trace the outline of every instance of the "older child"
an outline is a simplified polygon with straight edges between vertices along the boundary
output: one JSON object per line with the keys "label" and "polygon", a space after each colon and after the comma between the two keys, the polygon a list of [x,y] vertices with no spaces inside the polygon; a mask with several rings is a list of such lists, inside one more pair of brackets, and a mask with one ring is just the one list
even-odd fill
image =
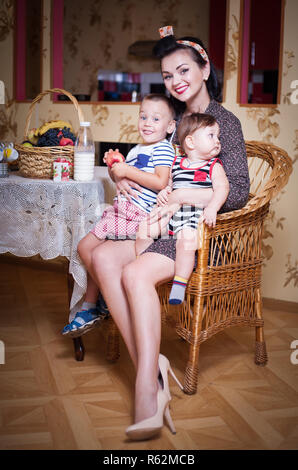
{"label": "older child", "polygon": [[[184,117],[181,121],[178,128],[178,138],[186,155],[182,154],[175,158],[172,168],[172,177],[168,186],[159,193],[157,200],[159,206],[165,207],[152,211],[148,220],[141,223],[137,234],[136,247],[137,254],[141,253],[159,234],[163,235],[166,228],[169,235],[177,237],[176,250],[175,276],[169,300],[170,304],[180,304],[184,299],[186,285],[193,269],[195,258],[195,252],[198,247],[198,223],[205,222],[208,226],[215,227],[217,213],[226,200],[229,192],[229,184],[221,162],[217,157],[221,149],[219,138],[219,127],[214,117],[208,114],[193,113]],[[182,206],[170,207],[167,203],[170,192],[183,188],[192,189],[203,188],[209,192],[209,203],[192,205],[192,196],[189,194],[189,203]],[[147,239],[148,233],[151,238]]]}
{"label": "older child", "polygon": [[61,334],[73,337],[79,336],[85,333],[95,325],[101,319],[100,310],[96,303],[100,289],[93,280],[92,251],[107,240],[117,240],[134,239],[140,222],[146,217],[156,202],[156,198],[159,191],[166,186],[169,178],[170,170],[174,157],[174,150],[171,144],[166,140],[167,134],[171,134],[175,129],[175,113],[169,98],[160,94],[151,94],[144,97],[141,104],[138,123],[138,130],[143,142],[135,146],[128,154],[125,162],[115,163],[109,171],[110,176],[116,183],[123,178],[127,178],[136,183],[142,188],[132,196],[121,194],[116,197],[112,206],[107,209],[91,232],[86,235],[78,244],[78,252],[87,269],[87,288],[84,302],[81,311],[77,313],[73,321],[64,327]]}

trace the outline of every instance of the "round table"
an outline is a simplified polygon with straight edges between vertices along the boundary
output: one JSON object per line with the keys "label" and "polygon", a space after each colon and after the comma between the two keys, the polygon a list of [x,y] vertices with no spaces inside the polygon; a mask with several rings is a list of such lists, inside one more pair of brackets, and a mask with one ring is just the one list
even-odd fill
{"label": "round table", "polygon": [[115,185],[109,177],[107,167],[95,167],[94,179],[89,182],[80,182],[72,180],[64,182],[55,182],[49,179],[36,179],[24,178],[16,172],[11,172],[7,178],[0,178],[0,253],[11,253],[20,257],[30,257],[38,254],[44,259],[53,259],[59,256],[67,257],[69,263],[69,274],[73,276],[74,285],[70,305],[70,322],[79,308],[86,289],[87,279],[86,271],[77,253],[78,242],[88,233],[100,217],[103,211],[112,201],[115,194]]}

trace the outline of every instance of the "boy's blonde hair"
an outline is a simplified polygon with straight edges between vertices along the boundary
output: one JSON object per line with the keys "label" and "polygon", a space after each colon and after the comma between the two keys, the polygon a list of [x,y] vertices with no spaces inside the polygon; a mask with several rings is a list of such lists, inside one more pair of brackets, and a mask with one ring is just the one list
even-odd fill
{"label": "boy's blonde hair", "polygon": [[178,126],[177,133],[180,144],[185,151],[184,146],[185,139],[188,135],[192,135],[196,130],[202,127],[205,128],[214,125],[217,121],[212,115],[204,113],[193,113],[182,118],[182,119]]}

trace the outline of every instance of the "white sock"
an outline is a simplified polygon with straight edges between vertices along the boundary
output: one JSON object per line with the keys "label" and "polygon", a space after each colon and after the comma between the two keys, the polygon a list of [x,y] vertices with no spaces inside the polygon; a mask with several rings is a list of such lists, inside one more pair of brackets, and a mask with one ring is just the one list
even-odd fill
{"label": "white sock", "polygon": [[88,302],[84,301],[82,305],[82,310],[88,310],[92,308],[95,308],[96,307],[96,303]]}

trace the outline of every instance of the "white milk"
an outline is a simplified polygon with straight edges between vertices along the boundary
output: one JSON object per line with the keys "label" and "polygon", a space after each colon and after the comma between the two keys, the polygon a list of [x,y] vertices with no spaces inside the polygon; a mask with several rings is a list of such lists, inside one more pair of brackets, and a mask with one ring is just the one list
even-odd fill
{"label": "white milk", "polygon": [[94,152],[74,152],[74,180],[79,181],[89,181],[93,179],[94,174],[95,156]]}

